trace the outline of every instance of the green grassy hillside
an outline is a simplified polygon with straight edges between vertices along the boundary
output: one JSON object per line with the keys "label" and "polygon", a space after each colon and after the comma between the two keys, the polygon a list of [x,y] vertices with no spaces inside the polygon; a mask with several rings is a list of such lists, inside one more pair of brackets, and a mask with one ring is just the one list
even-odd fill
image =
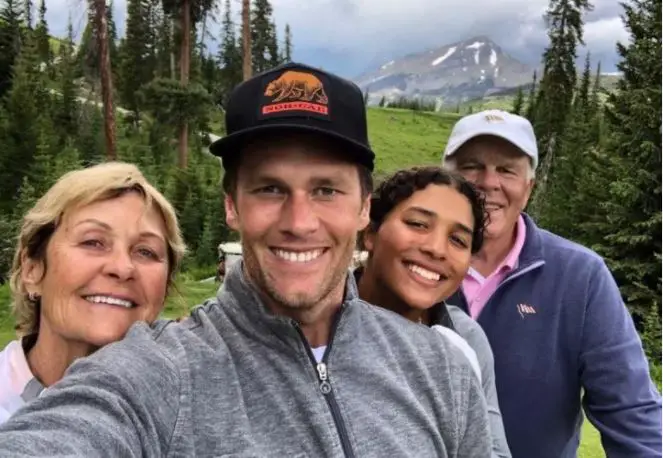
{"label": "green grassy hillside", "polygon": [[441,156],[454,123],[461,117],[457,114],[445,113],[416,112],[407,110],[383,108],[368,108],[368,121],[370,142],[376,153],[376,175],[383,175],[408,166],[426,164],[439,164]]}

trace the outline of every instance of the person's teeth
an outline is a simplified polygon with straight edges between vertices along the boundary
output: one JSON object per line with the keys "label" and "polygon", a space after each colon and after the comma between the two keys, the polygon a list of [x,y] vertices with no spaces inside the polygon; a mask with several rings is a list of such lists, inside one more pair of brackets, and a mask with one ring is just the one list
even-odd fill
{"label": "person's teeth", "polygon": [[422,267],[413,264],[409,264],[408,269],[417,274],[429,280],[439,281],[440,277],[440,274],[430,271]]}
{"label": "person's teeth", "polygon": [[320,249],[303,252],[295,252],[278,249],[273,251],[277,256],[285,260],[292,262],[300,262],[298,263],[308,262],[316,259],[322,254],[323,250]]}
{"label": "person's teeth", "polygon": [[120,306],[127,308],[131,308],[134,304],[130,301],[125,300],[108,296],[94,295],[96,296],[89,296],[85,297],[86,300],[93,303],[101,303]]}

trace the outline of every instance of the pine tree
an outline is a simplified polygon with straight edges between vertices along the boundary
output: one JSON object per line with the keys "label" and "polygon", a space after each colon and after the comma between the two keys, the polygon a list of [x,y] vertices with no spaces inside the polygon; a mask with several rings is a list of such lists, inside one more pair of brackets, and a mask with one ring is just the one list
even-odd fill
{"label": "pine tree", "polygon": [[151,0],[127,0],[126,33],[120,48],[120,59],[117,85],[121,103],[123,107],[133,112],[136,123],[140,118],[140,110],[139,89],[154,78],[156,70],[156,57],[154,53],[150,27],[150,8]]}
{"label": "pine tree", "polygon": [[600,107],[600,95],[602,90],[601,85],[601,62],[598,62],[590,92],[590,97],[589,101],[590,105],[592,111],[597,112]]}
{"label": "pine tree", "polygon": [[573,104],[573,111],[581,113],[581,115],[586,122],[591,115],[590,96],[590,89],[592,81],[590,52],[588,52],[585,59],[585,63],[581,79],[574,97]]}
{"label": "pine tree", "polygon": [[596,69],[590,93],[589,104],[589,110],[592,118],[590,130],[591,130],[590,134],[598,146],[603,146],[603,140],[606,136],[603,131],[604,130],[603,113],[601,99],[601,95],[603,90],[601,86],[601,63],[599,62]]}
{"label": "pine tree", "polygon": [[33,7],[32,4],[32,0],[25,0],[24,7],[24,16],[25,24],[28,30],[32,30],[33,24],[33,16],[32,11]]}
{"label": "pine tree", "polygon": [[82,35],[80,43],[78,47],[77,62],[78,69],[76,74],[83,76],[92,86],[93,91],[97,87],[100,73],[100,63],[97,37],[94,27],[94,15],[92,11],[88,11],[88,20]]}
{"label": "pine tree", "polygon": [[174,71],[174,58],[171,63],[171,56],[173,56],[174,48],[172,29],[172,20],[170,16],[165,13],[160,2],[155,3],[150,3],[151,18],[149,30],[153,32],[150,40],[156,56],[156,76],[162,78],[175,78]]}
{"label": "pine tree", "polygon": [[[575,60],[577,56],[577,47],[584,44],[583,37],[583,16],[585,12],[591,11],[592,7],[588,0],[551,0],[545,17],[547,24],[550,43],[543,55],[544,70],[540,85],[540,92],[537,102],[537,109],[535,113],[535,128],[540,144],[540,150],[544,157],[548,149],[548,143],[556,137],[562,135],[570,111],[577,78],[576,73]],[[546,159],[542,156],[541,163]]]}
{"label": "pine tree", "polygon": [[43,129],[52,112],[47,83],[47,75],[40,70],[40,63],[33,37],[29,37],[23,45],[20,53],[17,58],[14,70],[15,79],[6,101],[6,117],[5,131],[0,133],[0,137],[7,139],[3,153],[0,157],[0,196],[14,196],[21,184],[22,177],[32,161],[36,152],[41,129]]}
{"label": "pine tree", "polygon": [[[185,90],[189,88],[191,68],[192,46],[192,36],[194,36],[196,24],[200,23],[213,6],[213,0],[163,0],[164,13],[173,17],[178,17],[179,29],[178,33],[179,43],[179,65],[180,75],[179,80],[180,84]],[[178,155],[178,163],[181,168],[186,169],[188,162],[189,125],[190,119],[181,119],[179,124]]]}
{"label": "pine tree", "polygon": [[648,322],[655,328],[644,329],[643,338],[648,355],[655,361],[660,361],[661,285],[661,120],[661,0],[632,0],[624,6],[624,22],[630,34],[630,44],[618,44],[618,52],[621,58],[618,68],[624,75],[618,83],[617,91],[609,96],[607,119],[612,136],[610,143],[610,156],[615,174],[606,178],[609,190],[609,199],[602,207],[606,218],[602,227],[603,243],[597,248],[607,259],[629,308],[640,318],[657,316]]}
{"label": "pine tree", "polygon": [[261,73],[273,67],[275,62],[278,61],[278,49],[272,17],[273,10],[269,0],[255,0],[251,12],[251,40],[252,64],[254,73]]}
{"label": "pine tree", "polygon": [[284,63],[291,62],[292,60],[292,37],[291,30],[289,24],[286,24],[285,29],[285,39],[284,46],[283,59],[282,59]]}
{"label": "pine tree", "polygon": [[579,214],[591,213],[596,201],[587,201],[587,197],[592,195],[591,189],[584,189],[592,184],[585,181],[586,171],[594,159],[592,152],[598,141],[593,137],[591,129],[594,114],[589,103],[590,87],[592,78],[589,52],[586,57],[584,69],[581,80],[576,89],[564,132],[558,136],[559,142],[556,149],[557,154],[554,172],[546,190],[545,198],[538,207],[539,222],[549,230],[568,238],[579,241],[583,239],[582,229],[577,220]]}
{"label": "pine tree", "polygon": [[114,20],[114,1],[110,0],[106,10],[106,16],[108,32],[108,41],[109,53],[111,62],[118,62],[118,51],[117,44],[118,40],[117,27]]}
{"label": "pine tree", "polygon": [[237,42],[236,33],[236,27],[232,20],[232,13],[230,0],[226,0],[221,32],[221,42],[218,59],[221,69],[221,74],[220,95],[223,104],[231,90],[242,81],[242,58],[241,49]]}
{"label": "pine tree", "polygon": [[518,89],[516,96],[514,100],[513,105],[511,112],[517,115],[521,115],[524,105],[524,95],[522,86],[521,85]]}
{"label": "pine tree", "polygon": [[17,0],[5,0],[3,6],[0,10],[0,97],[2,97],[10,90],[13,79],[13,68],[17,57],[21,49],[21,45],[24,33],[22,25],[24,18],[23,8]]}
{"label": "pine tree", "polygon": [[214,242],[213,223],[207,217],[203,225],[203,230],[200,237],[195,255],[196,263],[201,266],[210,265],[214,263],[216,256],[216,252],[215,248],[219,244]]}
{"label": "pine tree", "polygon": [[46,16],[46,7],[45,0],[40,0],[39,9],[39,17],[36,29],[35,28],[36,44],[38,53],[40,60],[48,66],[50,66],[52,59],[52,53],[50,44],[48,27],[45,16]]}
{"label": "pine tree", "polygon": [[67,37],[62,43],[59,50],[59,61],[57,67],[57,80],[59,80],[59,87],[60,97],[55,99],[55,124],[59,127],[58,132],[63,145],[68,139],[76,136],[78,132],[79,122],[79,104],[77,98],[77,92],[74,79],[76,70],[75,63],[74,38],[72,21],[70,16],[67,29],[68,31]]}
{"label": "pine tree", "polygon": [[269,57],[268,62],[271,68],[275,67],[281,64],[282,62],[281,56],[279,50],[278,44],[277,29],[275,22],[271,22],[269,32],[268,53]]}
{"label": "pine tree", "polygon": [[544,69],[535,102],[535,107],[532,118],[539,146],[539,158],[538,184],[527,210],[535,217],[541,217],[547,200],[547,186],[553,175],[555,163],[563,159],[557,157],[561,152],[566,125],[571,114],[573,98],[577,79],[575,61],[577,54],[577,47],[584,44],[583,37],[583,14],[593,8],[588,0],[551,0],[545,16],[550,42],[543,55]]}
{"label": "pine tree", "polygon": [[537,104],[536,102],[537,96],[537,88],[538,90],[537,81],[537,73],[535,69],[532,77],[532,81],[528,95],[527,100],[527,107],[525,111],[525,117],[532,122],[533,122]]}

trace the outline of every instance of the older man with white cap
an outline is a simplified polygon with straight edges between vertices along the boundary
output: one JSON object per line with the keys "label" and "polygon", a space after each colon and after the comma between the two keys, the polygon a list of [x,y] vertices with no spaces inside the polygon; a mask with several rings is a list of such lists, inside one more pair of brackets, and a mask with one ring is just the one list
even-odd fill
{"label": "older man with white cap", "polygon": [[483,248],[472,261],[472,266],[461,287],[448,303],[458,305],[479,322],[486,333],[494,351],[497,391],[509,446],[514,458],[564,458],[576,456],[582,421],[581,404],[589,419],[600,431],[604,450],[609,457],[661,457],[661,399],[650,378],[648,364],[640,340],[614,280],[602,258],[590,250],[538,227],[524,211],[532,191],[538,159],[537,142],[531,123],[525,118],[498,110],[489,110],[464,117],[454,126],[444,153],[443,165],[458,171],[484,193],[490,218],[486,228]]}

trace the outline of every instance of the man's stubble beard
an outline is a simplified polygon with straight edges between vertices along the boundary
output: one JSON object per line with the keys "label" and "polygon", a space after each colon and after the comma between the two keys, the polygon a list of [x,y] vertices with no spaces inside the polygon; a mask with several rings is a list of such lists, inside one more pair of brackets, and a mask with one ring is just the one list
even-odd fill
{"label": "man's stubble beard", "polygon": [[[307,311],[311,311],[316,308],[320,309],[321,304],[327,301],[340,287],[342,296],[345,289],[345,280],[352,260],[356,239],[353,239],[346,247],[345,251],[334,266],[330,266],[329,275],[325,275],[318,289],[313,294],[303,293],[287,296],[278,291],[268,273],[261,268],[258,259],[253,250],[246,246],[243,246],[245,268],[250,280],[261,295],[269,301],[272,305],[286,313],[290,311],[299,315]],[[338,303],[344,299],[342,298],[333,301]]]}

